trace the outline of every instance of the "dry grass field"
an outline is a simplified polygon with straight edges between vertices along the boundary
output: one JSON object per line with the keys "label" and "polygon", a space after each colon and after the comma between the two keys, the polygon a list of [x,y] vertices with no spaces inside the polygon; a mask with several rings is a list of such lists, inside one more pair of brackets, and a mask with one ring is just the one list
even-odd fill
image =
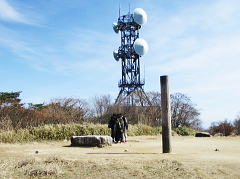
{"label": "dry grass field", "polygon": [[173,143],[173,154],[161,154],[161,136],[143,136],[141,137],[130,137],[128,143],[116,144],[110,147],[101,148],[91,147],[70,147],[70,141],[54,142],[28,143],[24,144],[0,144],[0,178],[90,178],[185,178],[230,178],[228,179],[240,178],[240,137],[221,137],[201,138],[174,136],[172,141]]}

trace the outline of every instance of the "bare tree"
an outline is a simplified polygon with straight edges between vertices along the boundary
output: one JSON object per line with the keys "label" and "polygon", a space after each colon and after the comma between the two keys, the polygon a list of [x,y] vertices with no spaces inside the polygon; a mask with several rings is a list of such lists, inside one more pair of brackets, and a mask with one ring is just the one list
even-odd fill
{"label": "bare tree", "polygon": [[153,107],[154,106],[160,106],[161,104],[161,94],[158,92],[150,91],[152,92],[148,92],[146,93]]}
{"label": "bare tree", "polygon": [[240,114],[239,114],[236,119],[235,119],[233,124],[237,135],[240,135]]}
{"label": "bare tree", "polygon": [[[147,93],[146,94],[148,99],[152,105],[150,106],[149,107],[149,103],[145,102],[148,100],[144,99],[142,101],[147,104],[143,106],[142,106],[140,102],[135,102],[139,100],[139,96],[136,96],[136,98],[134,98],[134,104],[129,106],[130,105],[118,104],[110,105],[107,112],[108,115],[104,115],[104,117],[110,117],[108,116],[114,113],[119,113],[127,117],[128,118],[130,123],[134,124],[138,123],[142,123],[150,125],[161,125],[161,120],[160,122],[161,116],[160,97],[160,93],[156,92],[149,92]],[[146,98],[146,95],[142,97]]]}
{"label": "bare tree", "polygon": [[198,118],[200,114],[198,110],[196,109],[194,104],[191,102],[190,98],[185,95],[181,93],[176,93],[171,95],[171,103],[172,121],[172,126],[175,128],[182,126],[192,127],[195,128],[199,128],[201,124],[201,122],[199,118]]}
{"label": "bare tree", "polygon": [[151,91],[153,92],[148,92],[146,93],[148,97],[149,101],[150,99],[151,106],[145,107],[145,118],[147,119],[147,123],[152,125],[159,126],[162,124],[161,117],[161,94],[159,92],[155,92]]}
{"label": "bare tree", "polygon": [[102,96],[97,96],[95,97],[93,102],[94,104],[94,109],[96,116],[96,117],[101,118],[107,113],[111,105],[111,99],[110,95],[104,95]]}
{"label": "bare tree", "polygon": [[54,99],[48,104],[44,110],[47,110],[53,113],[61,113],[68,117],[73,121],[77,122],[78,121],[82,121],[87,117],[89,109],[86,101],[80,99],[68,98],[62,98],[60,99]]}
{"label": "bare tree", "polygon": [[[148,98],[152,105],[150,106],[148,105],[144,106],[140,105],[136,105],[130,106],[122,104],[111,104],[111,99],[109,95],[106,95],[94,98],[94,106],[95,116],[102,120],[97,122],[106,122],[113,113],[120,113],[124,115],[128,118],[130,123],[134,124],[135,123],[141,123],[157,126],[161,125],[161,96],[159,92],[147,92],[146,94]],[[193,103],[191,102],[190,98],[183,94],[179,93],[176,93],[171,95],[172,106],[171,111],[172,109],[172,125],[176,128],[182,126],[186,126],[195,128],[199,128],[201,124],[200,118],[198,118],[200,114]]]}
{"label": "bare tree", "polygon": [[[196,109],[196,105],[195,105],[191,102],[190,98],[185,95],[185,94],[180,93],[176,93],[171,95],[171,102],[172,122],[172,126],[175,128],[182,126],[184,126],[196,128],[200,128],[201,126],[201,122],[199,118],[200,112]],[[151,123],[151,125],[161,125],[161,94],[158,92],[148,92],[147,95],[152,104],[153,105],[149,107],[145,107],[145,110],[140,110],[144,112],[146,122]]]}

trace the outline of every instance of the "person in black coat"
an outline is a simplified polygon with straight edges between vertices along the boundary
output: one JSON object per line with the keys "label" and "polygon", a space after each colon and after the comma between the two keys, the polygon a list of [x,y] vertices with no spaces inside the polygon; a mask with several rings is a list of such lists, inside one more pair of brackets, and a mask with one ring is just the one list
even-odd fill
{"label": "person in black coat", "polygon": [[116,121],[114,129],[115,131],[115,141],[116,143],[121,142],[123,142],[123,138],[124,124],[122,117],[122,116],[123,115],[120,114],[116,115]]}
{"label": "person in black coat", "polygon": [[111,128],[111,136],[113,140],[113,142],[115,142],[116,130],[116,116],[117,118],[116,114],[113,114],[110,119],[108,124],[108,128]]}
{"label": "person in black coat", "polygon": [[113,114],[110,119],[108,125],[109,128],[111,128],[111,137],[113,138],[113,142],[115,143],[122,142],[127,142],[127,137],[128,123],[127,118],[123,116],[120,114]]}

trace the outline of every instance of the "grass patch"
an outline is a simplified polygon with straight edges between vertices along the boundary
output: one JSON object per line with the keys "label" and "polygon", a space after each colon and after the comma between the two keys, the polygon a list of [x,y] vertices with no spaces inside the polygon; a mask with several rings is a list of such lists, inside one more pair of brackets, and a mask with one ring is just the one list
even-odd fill
{"label": "grass patch", "polygon": [[[70,124],[60,124],[46,125],[37,127],[33,127],[25,129],[21,129],[8,131],[0,132],[0,143],[17,143],[37,141],[52,140],[69,140],[73,136],[96,135],[110,135],[110,130],[107,125],[99,124],[79,124],[74,123]],[[128,136],[139,136],[148,135],[153,136],[161,134],[163,128],[159,127],[153,127],[143,124],[138,124],[134,125],[129,125]],[[173,129],[178,135],[182,135],[184,136],[189,135],[193,135],[197,132],[191,128],[185,127],[181,127]]]}
{"label": "grass patch", "polygon": [[[185,167],[181,162],[163,159],[144,161],[146,160],[134,160],[134,162],[130,160],[124,160],[126,161],[112,159],[106,160],[74,160],[76,161],[62,159],[54,156],[54,159],[43,159],[35,160],[33,159],[18,161],[16,165],[16,161],[8,162],[10,161],[1,161],[4,166],[0,166],[0,169],[5,169],[6,173],[0,173],[0,178],[66,178],[129,178],[204,178],[199,173]],[[19,163],[24,163],[20,168]]]}
{"label": "grass patch", "polygon": [[[33,127],[25,129],[14,130],[2,132],[0,132],[0,142],[3,143],[18,143],[35,141],[52,140],[69,140],[71,136],[94,135],[110,135],[111,133],[110,129],[106,125],[100,124],[79,124],[73,123],[71,124],[64,124],[46,125],[37,127]],[[153,127],[142,124],[139,124],[135,125],[129,125],[128,135],[130,136],[153,135],[157,135],[161,133],[161,127]]]}
{"label": "grass patch", "polygon": [[162,130],[162,128],[160,127],[153,127],[143,124],[138,124],[134,125],[129,125],[128,135],[131,136],[136,136],[151,135],[149,136],[157,135],[161,134]]}

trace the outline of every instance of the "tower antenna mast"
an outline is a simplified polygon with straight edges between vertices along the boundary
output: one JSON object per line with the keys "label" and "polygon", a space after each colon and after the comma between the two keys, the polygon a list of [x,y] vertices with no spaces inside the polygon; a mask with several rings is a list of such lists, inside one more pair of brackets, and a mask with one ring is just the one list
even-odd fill
{"label": "tower antenna mast", "polygon": [[121,14],[120,13],[121,9],[120,4],[119,2],[119,18]]}

